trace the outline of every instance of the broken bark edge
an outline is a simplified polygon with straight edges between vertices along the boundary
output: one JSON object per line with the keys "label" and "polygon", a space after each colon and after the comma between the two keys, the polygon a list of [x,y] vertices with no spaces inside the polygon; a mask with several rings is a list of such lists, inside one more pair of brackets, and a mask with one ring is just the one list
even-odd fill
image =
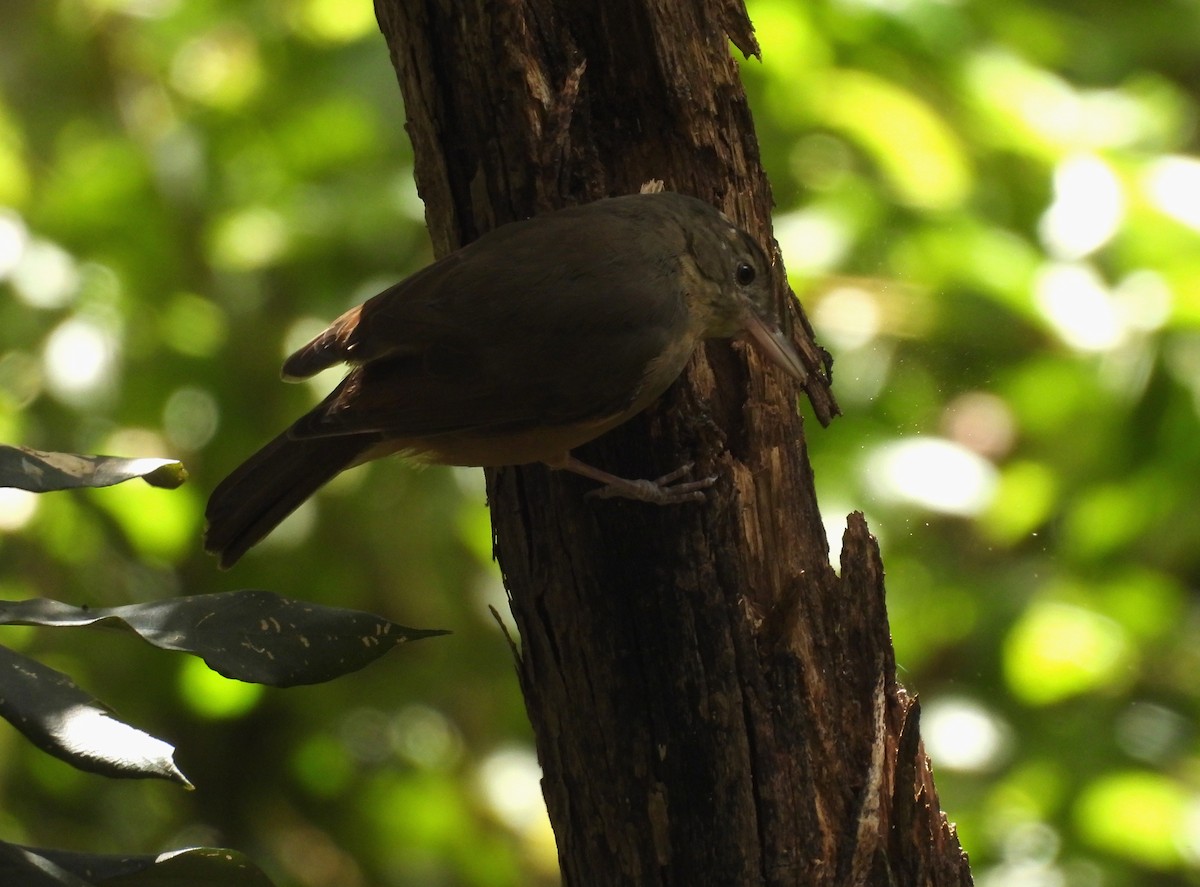
{"label": "broken bark edge", "polygon": [[[954,824],[942,812],[931,765],[920,736],[920,702],[897,681],[890,637],[880,638],[881,665],[876,695],[874,755],[859,814],[858,841],[846,883],[870,885],[916,884],[927,885],[972,885],[969,859],[958,838]],[[864,515],[855,511],[848,516],[841,557],[841,578],[844,595],[865,596],[861,612],[868,613],[875,607],[885,607],[884,569],[877,539],[871,535]],[[888,625],[885,612],[880,619],[870,618],[867,624]]]}

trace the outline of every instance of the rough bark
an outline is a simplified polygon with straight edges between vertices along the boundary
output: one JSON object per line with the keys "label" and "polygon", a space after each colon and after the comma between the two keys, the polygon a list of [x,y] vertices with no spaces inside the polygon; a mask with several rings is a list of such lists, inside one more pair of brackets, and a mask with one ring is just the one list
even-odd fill
{"label": "rough bark", "polygon": [[[971,883],[966,857],[942,813],[918,732],[918,706],[895,681],[878,550],[860,515],[850,516],[839,575],[831,569],[793,386],[742,346],[712,342],[656,407],[578,452],[586,461],[627,477],[655,477],[689,461],[721,478],[705,505],[658,508],[622,501],[584,501],[588,482],[535,465],[489,473],[495,543],[520,635],[518,671],[544,772],[544,789],[567,885],[963,885]],[[433,242],[439,255],[503,222],[606,195],[634,192],[649,178],[712,201],[769,245],[771,199],[730,43],[749,55],[759,51],[740,0],[607,0],[593,4],[549,0],[376,0],[376,11],[398,74]],[[836,412],[821,353],[793,298],[780,292],[797,343],[813,370],[806,397],[822,423]]]}

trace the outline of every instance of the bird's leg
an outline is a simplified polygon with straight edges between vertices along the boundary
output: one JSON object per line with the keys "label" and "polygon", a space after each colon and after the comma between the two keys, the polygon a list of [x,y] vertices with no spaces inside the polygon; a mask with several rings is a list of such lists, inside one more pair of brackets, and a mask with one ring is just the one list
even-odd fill
{"label": "bird's leg", "polygon": [[601,488],[586,493],[586,498],[625,498],[657,505],[667,505],[705,501],[705,490],[716,482],[716,476],[680,483],[674,482],[689,475],[694,465],[689,463],[655,480],[637,480],[622,478],[596,468],[567,454],[549,466],[555,469],[568,470],[604,484]]}

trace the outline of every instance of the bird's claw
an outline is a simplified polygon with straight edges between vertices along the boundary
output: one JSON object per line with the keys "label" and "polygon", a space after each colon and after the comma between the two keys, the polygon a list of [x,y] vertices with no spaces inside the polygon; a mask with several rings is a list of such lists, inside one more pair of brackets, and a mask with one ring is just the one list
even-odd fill
{"label": "bird's claw", "polygon": [[694,467],[694,463],[687,463],[679,468],[654,480],[640,479],[636,480],[616,478],[605,486],[588,492],[585,497],[602,499],[623,498],[659,505],[671,505],[692,502],[705,502],[705,490],[713,486],[717,479],[716,475],[680,483],[675,482],[690,475]]}

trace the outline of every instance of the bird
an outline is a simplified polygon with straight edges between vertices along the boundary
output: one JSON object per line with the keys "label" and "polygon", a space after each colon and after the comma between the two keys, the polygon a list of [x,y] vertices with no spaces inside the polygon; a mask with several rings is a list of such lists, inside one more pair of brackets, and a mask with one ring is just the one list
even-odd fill
{"label": "bird", "polygon": [[348,374],[319,404],[242,463],[213,490],[206,509],[205,547],[227,569],[330,479],[351,467],[395,453],[425,463],[489,467],[539,463],[588,477],[602,485],[589,495],[667,505],[703,500],[715,477],[688,480],[690,464],[655,480],[625,479],[577,459],[571,451],[630,419],[653,403],[682,373],[701,340],[742,336],[791,377],[803,383],[807,370],[777,320],[772,266],[758,242],[708,202],[673,191],[613,196],[502,225],[345,312],[283,363],[284,380],[301,380],[335,365],[348,364]]}

